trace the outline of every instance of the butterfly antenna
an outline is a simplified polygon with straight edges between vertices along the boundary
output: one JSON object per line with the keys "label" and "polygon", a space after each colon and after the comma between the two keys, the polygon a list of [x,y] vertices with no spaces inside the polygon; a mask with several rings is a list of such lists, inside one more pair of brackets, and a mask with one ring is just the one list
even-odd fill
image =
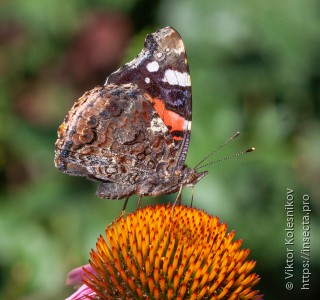
{"label": "butterfly antenna", "polygon": [[204,157],[195,167],[196,170],[198,167],[200,168],[203,166],[199,167],[205,160],[206,160],[215,153],[225,146],[226,144],[234,139],[240,135],[240,131],[237,131],[234,135],[227,139],[224,143],[214,150]]}
{"label": "butterfly antenna", "polygon": [[200,169],[207,166],[212,164],[222,162],[220,161],[228,160],[228,159],[236,157],[244,154],[247,153],[254,151],[256,149],[253,147],[251,148],[250,148],[246,150],[242,151],[238,153],[233,154],[226,157],[221,158],[217,160],[215,160],[201,166],[197,167],[197,169]]}

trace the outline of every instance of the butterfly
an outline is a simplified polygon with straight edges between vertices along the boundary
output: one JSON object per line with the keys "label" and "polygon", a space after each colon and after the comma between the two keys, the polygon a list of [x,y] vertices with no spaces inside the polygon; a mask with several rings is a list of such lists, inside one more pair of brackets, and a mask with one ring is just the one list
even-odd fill
{"label": "butterfly", "polygon": [[96,193],[100,198],[119,199],[126,198],[126,203],[131,195],[136,194],[140,196],[156,196],[178,192],[180,194],[183,187],[192,187],[207,174],[188,167],[185,162],[190,140],[192,117],[192,97],[190,76],[185,47],[181,37],[177,31],[171,27],[166,27],[146,36],[143,50],[136,58],[121,67],[108,77],[104,85],[93,88],[76,101],[59,128],[57,141],[55,145],[55,166],[64,173],[76,176],[82,176],[101,183]]}

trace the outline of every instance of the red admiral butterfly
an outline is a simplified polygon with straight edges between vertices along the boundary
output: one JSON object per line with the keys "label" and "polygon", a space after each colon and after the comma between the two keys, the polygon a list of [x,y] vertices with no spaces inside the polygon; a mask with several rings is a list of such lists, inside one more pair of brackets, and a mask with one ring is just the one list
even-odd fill
{"label": "red admiral butterfly", "polygon": [[184,44],[180,35],[172,27],[166,27],[146,36],[144,47],[137,57],[114,72],[107,79],[105,85],[97,87],[85,93],[81,98],[77,100],[60,127],[58,133],[58,139],[56,143],[55,164],[58,169],[67,174],[84,177],[101,182],[96,194],[102,198],[119,199],[136,194],[143,196],[155,196],[173,193],[179,191],[179,196],[183,186],[193,186],[208,172],[198,172],[194,169],[190,169],[184,164],[190,140],[190,136],[192,112],[191,107],[192,102],[190,74]]}

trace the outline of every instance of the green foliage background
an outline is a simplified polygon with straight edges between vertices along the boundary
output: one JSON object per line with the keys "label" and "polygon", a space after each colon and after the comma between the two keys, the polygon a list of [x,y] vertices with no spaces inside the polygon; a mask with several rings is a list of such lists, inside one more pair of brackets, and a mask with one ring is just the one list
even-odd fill
{"label": "green foliage background", "polygon": [[[71,269],[87,262],[90,248],[94,247],[97,237],[120,212],[123,201],[101,200],[95,196],[96,183],[80,178],[73,178],[56,171],[53,162],[56,131],[73,102],[85,91],[103,82],[109,73],[138,54],[142,47],[145,35],[167,25],[175,27],[184,38],[189,60],[193,90],[193,129],[187,163],[191,168],[209,152],[239,129],[242,135],[218,153],[215,159],[254,146],[258,149],[249,155],[208,166],[209,174],[195,188],[195,206],[217,215],[244,240],[243,245],[251,249],[250,258],[258,261],[255,270],[262,277],[258,288],[270,299],[312,299],[319,295],[318,279],[320,265],[319,236],[320,162],[320,55],[320,2],[315,0],[249,1],[188,0],[130,1],[75,0],[63,1],[10,0],[0,2],[0,261],[0,299],[61,299],[72,292],[65,285],[66,274]],[[287,188],[293,189],[295,198],[295,289],[290,292],[285,289],[284,271],[286,256],[284,241],[286,221],[285,208]],[[311,201],[311,279],[309,291],[301,291],[301,259],[299,253],[302,246],[302,214],[301,203],[303,194],[309,194]],[[103,54],[98,65],[88,60],[87,52],[101,49],[100,40],[106,48],[105,62]],[[103,35],[92,42],[90,38],[101,29],[102,34],[107,27],[107,32],[116,32],[115,38],[104,41]],[[143,200],[143,205],[173,201],[175,195]],[[136,196],[130,199],[128,211],[136,210]],[[189,204],[191,192],[186,190],[184,194],[184,203]],[[120,52],[108,52],[109,46],[119,48]]]}

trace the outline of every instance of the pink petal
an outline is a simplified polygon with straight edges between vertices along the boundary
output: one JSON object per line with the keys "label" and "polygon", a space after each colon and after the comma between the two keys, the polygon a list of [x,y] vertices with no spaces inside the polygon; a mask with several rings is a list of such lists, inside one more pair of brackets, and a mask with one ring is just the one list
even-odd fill
{"label": "pink petal", "polygon": [[88,264],[77,268],[76,268],[69,272],[67,276],[66,285],[78,286],[82,284],[82,275],[86,274],[85,273],[83,270],[83,267],[92,273],[95,273],[92,268],[90,264]]}
{"label": "pink petal", "polygon": [[96,293],[90,288],[86,285],[82,285],[76,292],[69,297],[64,300],[80,300],[91,299],[86,296],[96,296]]}

